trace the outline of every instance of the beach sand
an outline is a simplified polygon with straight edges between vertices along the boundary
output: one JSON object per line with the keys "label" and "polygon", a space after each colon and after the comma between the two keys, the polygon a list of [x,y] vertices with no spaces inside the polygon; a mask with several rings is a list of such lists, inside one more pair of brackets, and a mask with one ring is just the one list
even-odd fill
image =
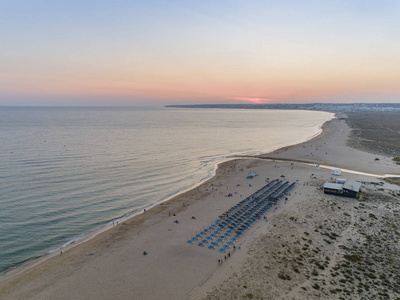
{"label": "beach sand", "polygon": [[[255,158],[239,158],[220,164],[215,176],[201,185],[153,208],[142,214],[123,221],[112,228],[69,248],[26,264],[7,273],[0,278],[0,299],[251,299],[305,299],[327,297],[337,298],[355,293],[354,299],[379,293],[400,296],[394,289],[399,283],[399,246],[400,224],[398,220],[399,191],[373,185],[364,186],[361,200],[325,195],[319,187],[332,176],[330,169],[318,168],[314,164],[321,164],[375,174],[400,174],[399,168],[389,158],[359,151],[345,145],[350,130],[344,120],[335,119],[324,125],[322,134],[310,141]],[[188,239],[214,222],[224,212],[266,184],[266,178],[275,179],[285,174],[287,180],[297,183],[287,202],[282,201],[267,213],[268,222],[260,220],[236,242],[236,250],[230,249],[231,257],[225,260],[224,254],[187,243]],[[371,176],[343,173],[341,177],[369,182],[382,182],[382,180]],[[249,171],[255,171],[260,175],[250,180],[246,178]],[[374,283],[367,287],[357,285],[360,280],[368,285],[368,280]],[[363,243],[367,244],[369,252],[361,251]],[[218,265],[218,259],[224,259],[222,265]],[[280,159],[273,162],[266,157]],[[351,260],[344,259],[347,254]]]}

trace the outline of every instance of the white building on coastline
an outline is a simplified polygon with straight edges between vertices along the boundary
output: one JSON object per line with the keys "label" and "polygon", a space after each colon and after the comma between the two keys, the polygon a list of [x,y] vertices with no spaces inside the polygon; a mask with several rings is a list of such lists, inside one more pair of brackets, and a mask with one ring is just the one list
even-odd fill
{"label": "white building on coastline", "polygon": [[358,194],[361,190],[361,183],[360,181],[352,180],[347,180],[343,183],[335,183],[327,182],[323,185],[324,193],[329,194],[339,195],[349,197],[357,197]]}

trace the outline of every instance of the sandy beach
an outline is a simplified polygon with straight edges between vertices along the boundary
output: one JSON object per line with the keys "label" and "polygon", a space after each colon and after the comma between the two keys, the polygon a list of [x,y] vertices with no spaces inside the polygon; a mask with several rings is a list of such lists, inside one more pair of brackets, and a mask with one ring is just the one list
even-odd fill
{"label": "sandy beach", "polygon": [[[345,172],[339,177],[384,185],[362,184],[363,192],[359,199],[325,195],[320,187],[332,177],[330,168],[315,167],[317,164],[379,175],[391,174],[400,175],[400,167],[388,157],[368,153],[348,147],[345,142],[351,130],[345,120],[337,118],[324,124],[323,133],[310,141],[256,157],[237,158],[220,164],[215,176],[201,185],[153,208],[142,214],[119,223],[112,228],[69,248],[26,264],[5,274],[0,279],[0,299],[271,299],[303,299],[338,298],[364,299],[371,298],[394,299],[400,296],[400,251],[399,186],[384,183],[382,178]],[[225,260],[226,254],[187,243],[190,238],[212,224],[224,212],[265,185],[267,180],[283,177],[290,182],[297,182],[286,203],[282,200],[266,214],[267,221],[259,220],[228,250],[231,256]],[[248,172],[260,174],[252,179],[246,179]],[[218,259],[224,262],[218,265]]]}

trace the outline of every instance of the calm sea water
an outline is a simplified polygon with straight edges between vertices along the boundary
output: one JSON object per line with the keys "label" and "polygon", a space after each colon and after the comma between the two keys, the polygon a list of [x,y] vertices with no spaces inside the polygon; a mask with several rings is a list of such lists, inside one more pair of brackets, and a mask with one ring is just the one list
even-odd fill
{"label": "calm sea water", "polygon": [[332,117],[330,113],[303,111],[234,110],[151,108],[4,108],[0,109],[0,272],[33,258],[57,249],[107,225],[112,221],[162,200],[209,177],[217,162],[232,154],[251,154],[264,152],[306,140],[318,133],[321,124]]}

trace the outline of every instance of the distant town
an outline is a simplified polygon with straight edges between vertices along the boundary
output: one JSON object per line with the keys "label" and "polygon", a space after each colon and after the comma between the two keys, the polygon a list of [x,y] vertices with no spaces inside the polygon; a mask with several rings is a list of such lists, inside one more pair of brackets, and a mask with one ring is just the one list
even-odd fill
{"label": "distant town", "polygon": [[213,108],[236,109],[270,109],[293,110],[311,110],[316,111],[339,112],[358,112],[373,111],[371,112],[384,111],[393,112],[400,111],[400,103],[331,103],[310,103],[308,104],[207,104],[185,105],[168,105],[165,107],[188,108]]}

